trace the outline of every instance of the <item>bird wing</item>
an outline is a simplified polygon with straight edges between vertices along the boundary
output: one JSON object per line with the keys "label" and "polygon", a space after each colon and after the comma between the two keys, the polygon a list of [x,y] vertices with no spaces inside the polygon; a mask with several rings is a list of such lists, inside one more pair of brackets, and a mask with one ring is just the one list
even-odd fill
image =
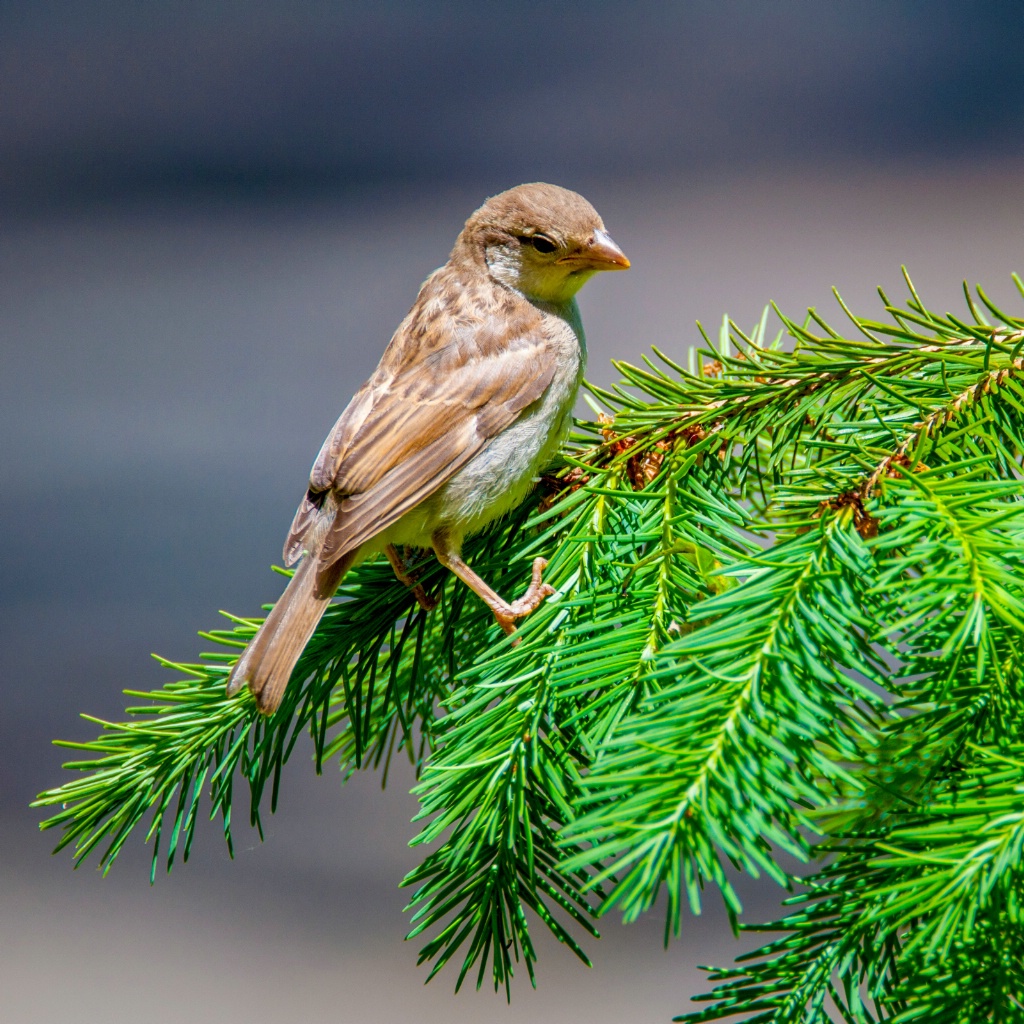
{"label": "bird wing", "polygon": [[310,489],[298,510],[284,550],[289,564],[302,555],[303,540],[330,491],[338,508],[330,532],[318,554],[325,566],[381,532],[438,489],[548,388],[556,369],[538,311],[523,300],[509,309],[484,308],[485,315],[467,316],[465,307],[473,308],[473,296],[462,296],[464,302],[442,316],[423,294],[393,340],[374,375],[353,398],[325,442],[311,472]]}

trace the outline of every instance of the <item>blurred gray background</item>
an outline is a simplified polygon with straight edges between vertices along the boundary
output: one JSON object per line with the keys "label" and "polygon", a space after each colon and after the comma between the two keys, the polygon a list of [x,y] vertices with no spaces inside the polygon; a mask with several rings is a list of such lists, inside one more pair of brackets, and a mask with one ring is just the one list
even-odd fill
{"label": "blurred gray background", "polygon": [[[982,281],[997,300],[1021,310],[1008,275],[1020,269],[1024,128],[1024,10],[1019,3],[947,2],[406,3],[224,2],[0,2],[0,745],[0,1018],[6,1022],[105,1021],[666,1021],[707,985],[695,964],[728,961],[738,949],[714,903],[664,952],[658,916],[627,929],[610,917],[590,971],[544,940],[537,993],[522,978],[510,1009],[489,991],[451,995],[451,971],[423,988],[396,883],[414,862],[408,771],[382,792],[375,776],[315,778],[303,752],[294,758],[264,845],[240,826],[234,864],[209,825],[188,864],[150,888],[140,835],[106,880],[51,851],[29,799],[68,776],[50,739],[94,736],[77,712],[118,717],[125,687],[157,687],[167,678],[148,653],[190,661],[204,646],[195,631],[216,625],[218,607],[252,615],[281,589],[270,569],[322,436],[375,361],[426,274],[443,261],[465,217],[488,195],[525,180],[550,180],[585,192],[634,263],[630,273],[597,280],[581,295],[595,382],[612,382],[611,356],[635,360],[650,343],[681,356],[697,340],[696,318],[714,327],[726,312],[751,325],[770,299],[796,317],[810,304],[840,321],[831,285],[859,310],[878,311],[875,285],[902,297],[899,265],[906,262],[924,299],[940,309],[961,309],[960,280]],[[745,887],[751,920],[775,915],[777,890]]]}

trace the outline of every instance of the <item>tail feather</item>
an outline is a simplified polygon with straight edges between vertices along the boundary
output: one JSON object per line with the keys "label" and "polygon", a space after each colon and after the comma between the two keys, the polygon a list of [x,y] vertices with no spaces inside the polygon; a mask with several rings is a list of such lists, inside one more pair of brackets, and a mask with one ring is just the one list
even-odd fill
{"label": "tail feather", "polygon": [[354,559],[350,554],[332,565],[327,579],[318,583],[318,576],[324,576],[323,568],[315,556],[307,556],[300,564],[284,592],[239,658],[229,677],[227,691],[230,696],[247,684],[253,693],[259,710],[264,714],[272,714],[279,706],[295,665],[318,624],[342,578]]}

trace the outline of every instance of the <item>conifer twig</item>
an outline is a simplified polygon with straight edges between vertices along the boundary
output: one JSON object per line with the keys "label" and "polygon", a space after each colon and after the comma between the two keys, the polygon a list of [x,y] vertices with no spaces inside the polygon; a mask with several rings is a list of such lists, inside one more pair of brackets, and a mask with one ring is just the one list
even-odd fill
{"label": "conifer twig", "polygon": [[[599,419],[581,424],[562,460],[524,507],[470,542],[473,565],[506,590],[543,554],[555,594],[524,622],[512,645],[482,606],[427,559],[415,571],[439,606],[427,614],[382,559],[354,570],[308,646],[277,715],[262,720],[248,698],[226,699],[224,677],[259,620],[230,617],[229,628],[202,634],[218,649],[195,664],[163,662],[178,677],[152,693],[135,693],[125,722],[101,722],[97,740],[74,744],[73,778],[38,797],[78,862],[95,853],[106,871],[135,831],[153,842],[153,868],[187,858],[201,812],[218,818],[230,849],[238,783],[249,791],[251,824],[276,804],[280,774],[304,732],[311,737],[316,771],[333,761],[345,774],[407,756],[417,770],[423,862],[409,874],[411,926],[432,976],[450,962],[465,979],[509,992],[518,964],[535,980],[534,928],[540,923],[582,960],[599,916],[618,908],[629,921],[664,900],[668,943],[715,888],[737,926],[782,932],[736,966],[711,972],[717,987],[683,1021],[747,1019],[764,1023],[1018,1021],[1024,1000],[1024,678],[1024,321],[969,290],[964,317],[928,311],[907,277],[910,297],[902,308],[883,295],[884,319],[862,318],[841,302],[842,329],[815,311],[768,337],[767,314],[749,334],[730,322],[690,360],[656,348],[640,367],[617,362],[623,381],[613,389],[590,388]],[[729,868],[802,888],[777,922],[745,925]],[[795,874],[783,854],[814,864]]]}

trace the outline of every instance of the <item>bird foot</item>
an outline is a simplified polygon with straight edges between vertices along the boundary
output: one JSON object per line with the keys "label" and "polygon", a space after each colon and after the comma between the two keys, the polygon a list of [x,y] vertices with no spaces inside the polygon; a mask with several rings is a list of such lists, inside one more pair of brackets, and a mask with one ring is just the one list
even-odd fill
{"label": "bird foot", "polygon": [[396,578],[411,590],[419,606],[428,612],[433,610],[437,605],[437,601],[428,595],[418,581],[418,577],[407,569],[404,561],[393,545],[386,545],[385,553],[393,569]]}
{"label": "bird foot", "polygon": [[502,606],[491,607],[498,623],[507,635],[515,633],[515,620],[527,616],[539,607],[547,597],[555,594],[555,588],[543,581],[542,574],[548,563],[546,559],[539,557],[533,561],[531,584],[523,595],[513,602],[502,602]]}

